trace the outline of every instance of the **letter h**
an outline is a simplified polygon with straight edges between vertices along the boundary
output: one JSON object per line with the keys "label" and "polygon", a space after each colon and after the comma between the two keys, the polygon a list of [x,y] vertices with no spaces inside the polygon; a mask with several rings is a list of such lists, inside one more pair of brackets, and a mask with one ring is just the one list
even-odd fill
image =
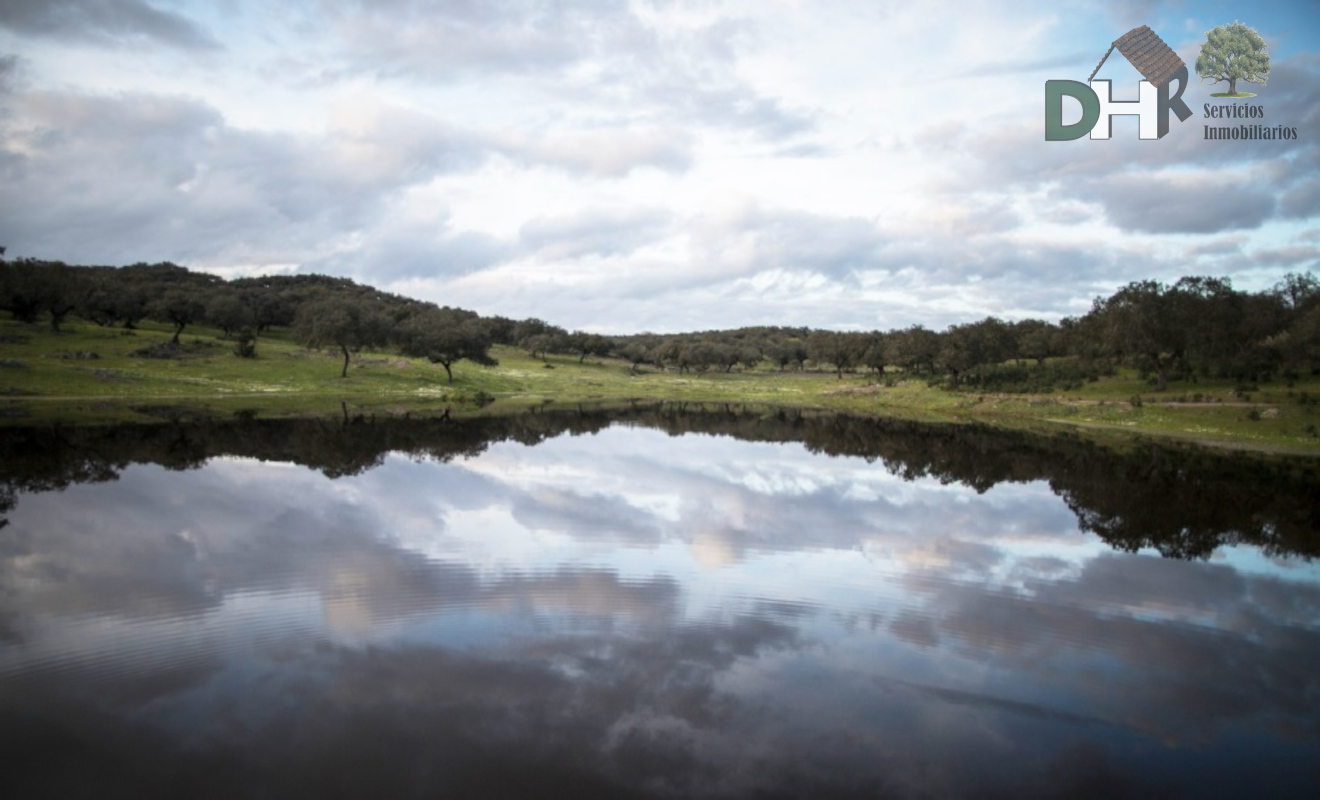
{"label": "letter h", "polygon": [[1112,134],[1112,117],[1119,115],[1139,115],[1139,138],[1143,140],[1153,140],[1159,138],[1158,128],[1160,105],[1156,87],[1148,81],[1142,80],[1139,84],[1139,101],[1113,101],[1111,90],[1111,80],[1097,80],[1090,83],[1091,87],[1099,100],[1100,112],[1099,118],[1091,130],[1090,138],[1094,140],[1110,139]]}

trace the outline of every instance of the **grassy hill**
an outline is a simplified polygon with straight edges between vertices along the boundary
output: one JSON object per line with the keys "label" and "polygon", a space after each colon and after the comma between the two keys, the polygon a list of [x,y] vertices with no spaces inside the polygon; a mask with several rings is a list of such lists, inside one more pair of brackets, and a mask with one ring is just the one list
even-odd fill
{"label": "grassy hill", "polygon": [[1070,391],[1033,395],[996,395],[951,392],[927,386],[924,379],[856,374],[839,379],[831,372],[778,373],[769,368],[697,375],[645,369],[635,372],[621,360],[549,356],[545,361],[509,347],[494,347],[497,368],[457,363],[452,386],[439,366],[386,351],[357,353],[347,378],[339,378],[340,355],[306,350],[279,331],[258,341],[257,358],[239,358],[214,328],[188,328],[177,351],[167,346],[172,330],[148,322],[132,333],[76,321],[62,331],[0,320],[0,424],[107,422],[211,415],[438,414],[448,407],[456,414],[505,412],[552,403],[605,405],[651,400],[715,404],[730,403],[832,408],[857,413],[936,421],[977,421],[1019,428],[1051,430],[1070,428],[1101,438],[1135,433],[1168,436],[1239,447],[1320,453],[1320,380],[1245,387],[1226,382],[1176,384],[1162,394],[1129,370]]}

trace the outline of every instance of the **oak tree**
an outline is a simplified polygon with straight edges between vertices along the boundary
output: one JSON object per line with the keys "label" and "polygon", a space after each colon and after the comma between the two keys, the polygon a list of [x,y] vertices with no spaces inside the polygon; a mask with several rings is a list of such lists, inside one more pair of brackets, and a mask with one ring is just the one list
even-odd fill
{"label": "oak tree", "polygon": [[1236,83],[1240,80],[1265,86],[1270,68],[1270,56],[1264,52],[1266,45],[1263,39],[1252,29],[1236,21],[1230,25],[1216,27],[1206,33],[1207,37],[1195,62],[1195,71],[1203,81],[1210,79],[1212,84],[1223,81],[1229,83],[1229,95],[1237,94]]}

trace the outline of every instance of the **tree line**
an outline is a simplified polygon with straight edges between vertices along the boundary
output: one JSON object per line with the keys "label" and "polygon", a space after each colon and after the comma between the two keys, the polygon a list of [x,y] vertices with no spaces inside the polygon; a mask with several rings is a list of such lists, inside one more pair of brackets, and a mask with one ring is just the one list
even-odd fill
{"label": "tree line", "polygon": [[885,331],[845,332],[798,327],[762,326],[688,333],[609,336],[561,327],[537,318],[513,320],[386,293],[348,279],[316,275],[269,276],[228,281],[170,263],[75,267],[60,262],[20,259],[0,262],[0,306],[18,320],[59,330],[71,314],[98,325],[132,329],[145,319],[173,326],[173,346],[189,326],[210,325],[235,342],[236,355],[254,357],[258,339],[277,327],[289,330],[296,342],[342,354],[341,376],[346,376],[353,352],[388,348],[441,365],[452,383],[452,366],[461,359],[492,366],[491,347],[498,344],[521,348],[533,356],[618,357],[632,366],[693,374],[758,369],[778,371],[829,370],[841,378],[847,373],[917,375],[952,388],[1015,391],[1069,387],[1124,366],[1137,368],[1163,390],[1171,380],[1203,376],[1255,381],[1279,375],[1320,374],[1320,283],[1312,273],[1290,273],[1268,290],[1253,293],[1234,289],[1228,279],[1192,276],[1167,284],[1151,280],[1132,282],[1107,297],[1096,298],[1087,314],[1058,321],[984,319],[935,331],[919,325]]}

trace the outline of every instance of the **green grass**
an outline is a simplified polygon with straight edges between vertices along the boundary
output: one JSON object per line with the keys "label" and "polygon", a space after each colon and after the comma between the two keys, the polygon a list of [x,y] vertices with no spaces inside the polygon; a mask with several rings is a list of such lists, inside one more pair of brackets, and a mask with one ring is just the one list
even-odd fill
{"label": "green grass", "polygon": [[[357,353],[346,378],[340,378],[341,356],[307,350],[280,334],[260,339],[256,359],[241,359],[232,354],[233,342],[219,338],[217,331],[202,328],[185,330],[180,342],[202,354],[180,359],[155,359],[132,355],[134,351],[169,341],[172,331],[146,322],[133,334],[76,322],[58,335],[44,327],[23,325],[0,321],[0,412],[7,420],[33,416],[75,421],[159,416],[160,407],[146,413],[132,410],[134,406],[187,407],[198,413],[252,412],[267,415],[296,415],[340,410],[341,403],[356,407],[472,405],[473,391],[458,369],[454,386],[446,385],[442,368],[387,352]],[[77,357],[92,352],[97,358]]]}
{"label": "green grass", "polygon": [[1257,96],[1257,93],[1247,92],[1218,92],[1209,94],[1211,97],[1222,98],[1240,98],[1253,97]]}
{"label": "green grass", "polygon": [[[188,328],[181,340],[204,354],[179,360],[148,359],[131,352],[169,340],[172,331],[146,323],[134,335],[81,322],[66,325],[66,332],[0,320],[0,424],[109,422],[211,415],[306,416],[350,413],[431,414],[451,406],[456,413],[473,413],[493,396],[483,413],[509,412],[550,404],[616,405],[645,400],[811,407],[932,422],[979,422],[1029,430],[1073,429],[1099,439],[1131,438],[1131,434],[1154,435],[1255,449],[1320,453],[1320,379],[1261,385],[1239,393],[1231,381],[1175,382],[1162,394],[1129,369],[1074,390],[1029,395],[949,392],[928,386],[922,377],[847,375],[839,381],[832,372],[780,373],[766,367],[730,373],[680,374],[645,368],[635,372],[623,361],[551,356],[543,361],[511,347],[493,348],[499,367],[485,368],[464,361],[454,366],[454,384],[446,383],[443,368],[389,351],[357,353],[346,378],[340,378],[341,357],[337,353],[308,351],[280,332],[259,339],[257,359],[238,359],[216,330]],[[71,357],[81,353],[96,353],[96,359]]]}

